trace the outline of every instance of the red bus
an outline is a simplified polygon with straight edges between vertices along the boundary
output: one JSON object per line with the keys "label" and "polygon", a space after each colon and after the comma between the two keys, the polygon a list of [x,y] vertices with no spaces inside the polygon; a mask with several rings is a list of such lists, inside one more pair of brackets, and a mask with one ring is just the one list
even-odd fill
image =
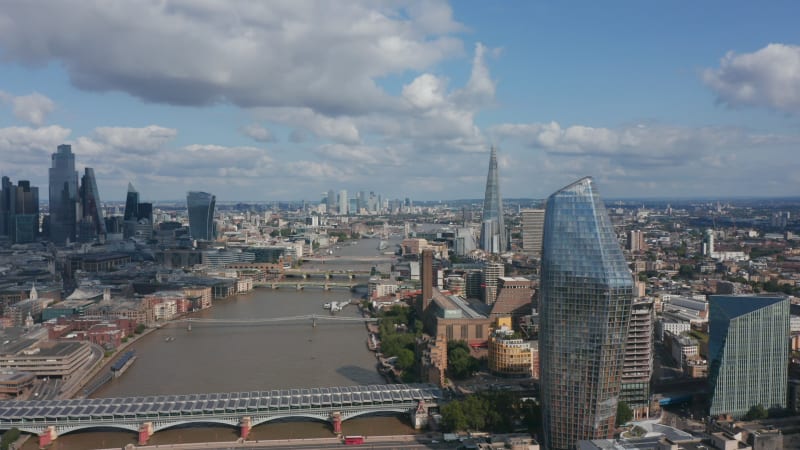
{"label": "red bus", "polygon": [[360,445],[364,443],[364,437],[362,436],[345,436],[344,440],[344,444],[347,445]]}

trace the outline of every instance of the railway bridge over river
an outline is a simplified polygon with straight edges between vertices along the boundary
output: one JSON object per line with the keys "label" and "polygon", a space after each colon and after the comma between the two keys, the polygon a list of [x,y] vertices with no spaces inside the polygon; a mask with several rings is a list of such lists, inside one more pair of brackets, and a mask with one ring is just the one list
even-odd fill
{"label": "railway bridge over river", "polygon": [[429,409],[437,407],[442,393],[436,386],[425,384],[391,384],[383,385],[354,386],[223,393],[149,396],[110,398],[9,402],[0,402],[0,431],[14,428],[38,435],[41,447],[46,446],[60,435],[74,431],[97,428],[114,428],[139,433],[139,445],[145,444],[153,433],[173,427],[196,424],[218,424],[239,427],[242,439],[246,439],[252,427],[278,419],[303,418],[330,422],[334,433],[340,434],[342,421],[358,416],[383,413],[409,414],[415,427],[422,427],[427,421]]}

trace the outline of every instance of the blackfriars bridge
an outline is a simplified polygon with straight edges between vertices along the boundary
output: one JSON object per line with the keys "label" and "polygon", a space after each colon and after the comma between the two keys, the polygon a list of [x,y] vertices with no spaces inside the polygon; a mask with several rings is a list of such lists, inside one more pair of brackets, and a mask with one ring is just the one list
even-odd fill
{"label": "blackfriars bridge", "polygon": [[154,432],[178,426],[205,423],[239,427],[242,439],[246,439],[253,426],[279,419],[302,418],[330,422],[335,433],[340,434],[342,421],[364,415],[380,413],[410,414],[412,422],[418,429],[427,423],[429,408],[438,406],[441,395],[440,389],[433,385],[423,384],[378,385],[201,394],[147,396],[110,398],[7,402],[0,403],[0,430],[16,429],[39,435],[40,446],[46,446],[60,435],[75,431],[96,428],[114,428],[139,433],[139,445],[144,445]]}

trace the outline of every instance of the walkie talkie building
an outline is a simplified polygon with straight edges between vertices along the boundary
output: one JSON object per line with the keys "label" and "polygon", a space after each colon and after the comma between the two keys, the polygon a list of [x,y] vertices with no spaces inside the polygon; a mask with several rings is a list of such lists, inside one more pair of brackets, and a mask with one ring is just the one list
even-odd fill
{"label": "walkie talkie building", "polygon": [[542,407],[545,446],[549,449],[574,449],[578,440],[605,439],[613,437],[623,364],[624,350],[633,297],[633,281],[609,217],[591,179],[586,177],[549,196],[546,206],[541,266],[541,305],[540,354]]}

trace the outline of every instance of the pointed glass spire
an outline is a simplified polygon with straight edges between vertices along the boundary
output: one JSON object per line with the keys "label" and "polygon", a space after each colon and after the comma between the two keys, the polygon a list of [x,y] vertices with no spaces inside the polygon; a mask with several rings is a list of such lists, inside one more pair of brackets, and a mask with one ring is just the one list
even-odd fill
{"label": "pointed glass spire", "polygon": [[481,228],[481,234],[480,243],[483,250],[490,253],[501,253],[505,251],[507,247],[506,234],[503,217],[502,200],[500,193],[496,148],[491,146],[490,160],[487,178],[483,211],[483,220]]}

